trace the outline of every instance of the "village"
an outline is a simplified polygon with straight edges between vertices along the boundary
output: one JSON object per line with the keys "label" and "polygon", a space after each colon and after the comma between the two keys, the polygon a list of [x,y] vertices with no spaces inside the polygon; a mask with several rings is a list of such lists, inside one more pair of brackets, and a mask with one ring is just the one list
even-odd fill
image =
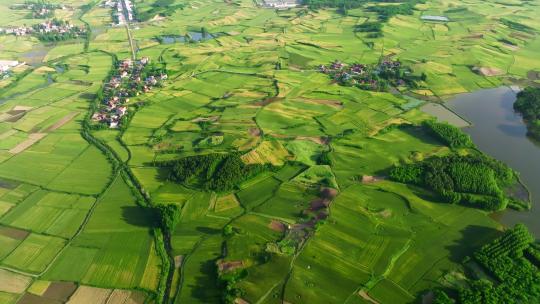
{"label": "village", "polygon": [[0,60],[0,80],[6,79],[10,77],[11,75],[11,70],[14,68],[26,64],[23,62],[16,61],[10,60]]}
{"label": "village", "polygon": [[134,21],[134,9],[132,4],[130,0],[106,0],[100,5],[103,7],[109,7],[116,11],[113,12],[113,21],[114,21],[113,25],[119,26],[124,25],[130,22]]}
{"label": "village", "polygon": [[318,69],[321,72],[330,76],[333,80],[342,85],[356,86],[362,89],[376,91],[387,91],[390,85],[395,86],[402,86],[407,85],[414,86],[416,77],[412,76],[410,69],[406,68],[398,61],[386,60],[382,60],[377,64],[372,65],[357,63],[348,65],[337,60],[328,65],[320,65]]}
{"label": "village", "polygon": [[118,64],[115,73],[105,85],[103,91],[102,98],[99,110],[93,114],[92,119],[95,122],[105,124],[110,128],[118,128],[122,122],[122,118],[128,113],[128,105],[131,97],[139,96],[142,93],[147,93],[154,87],[161,86],[162,82],[168,78],[165,69],[150,63],[149,57],[143,57],[139,60],[125,59]]}
{"label": "village", "polygon": [[55,18],[32,26],[23,26],[0,28],[0,34],[20,36],[34,35],[41,40],[65,40],[69,38],[76,38],[85,34],[85,29],[74,25],[66,21],[60,20]]}
{"label": "village", "polygon": [[264,0],[263,3],[263,7],[269,8],[280,9],[287,9],[297,7],[301,5],[301,1],[295,0]]}
{"label": "village", "polygon": [[31,10],[31,17],[41,19],[50,18],[54,16],[54,11],[57,9],[62,9],[64,10],[68,8],[67,6],[58,4],[54,4],[47,2],[40,1],[42,2],[35,1],[37,2],[27,2],[23,4],[15,4],[10,7],[10,9],[15,10]]}

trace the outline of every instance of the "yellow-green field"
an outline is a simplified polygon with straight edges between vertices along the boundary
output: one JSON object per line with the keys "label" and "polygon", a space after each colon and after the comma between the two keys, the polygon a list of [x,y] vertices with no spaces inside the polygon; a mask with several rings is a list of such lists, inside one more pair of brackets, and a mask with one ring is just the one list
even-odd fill
{"label": "yellow-green field", "polygon": [[[540,22],[538,1],[483,1],[429,0],[416,6],[413,15],[395,15],[382,25],[382,38],[354,30],[361,24],[378,20],[368,2],[343,14],[332,8],[312,10],[304,6],[285,10],[265,9],[248,0],[169,1],[167,13],[127,26],[113,26],[113,10],[98,1],[53,1],[67,6],[54,12],[54,16],[89,29],[89,38],[44,44],[33,36],[0,35],[0,60],[25,61],[0,83],[0,303],[91,303],[164,303],[294,303],[415,303],[430,289],[445,286],[448,273],[464,273],[463,259],[499,234],[503,227],[482,210],[441,203],[432,192],[387,180],[390,167],[450,153],[450,149],[417,125],[431,117],[418,109],[426,101],[440,101],[459,93],[508,84],[524,83],[531,71],[540,72]],[[129,117],[119,128],[95,128],[89,119],[101,102],[98,98],[118,61],[134,56],[165,64],[168,76],[161,86],[132,97],[127,105]],[[264,170],[229,191],[219,192],[173,182],[163,162],[212,153],[238,153],[244,165],[263,165]],[[391,92],[374,92],[339,85],[317,69],[332,62],[375,64],[382,58],[398,60],[411,69],[414,76],[426,75],[416,88],[400,87]],[[32,18],[27,9],[12,10],[13,0],[0,0],[0,28],[36,24],[44,20]],[[181,209],[177,226],[169,234],[161,228],[154,206],[173,203]],[[163,0],[134,0],[139,15],[153,14]],[[196,37],[202,31],[214,35],[200,41],[168,43],[166,37]],[[237,274],[232,301],[223,280],[229,274]],[[426,15],[447,16],[448,22],[428,22],[419,18]],[[131,53],[128,32],[133,39],[135,54]]]}

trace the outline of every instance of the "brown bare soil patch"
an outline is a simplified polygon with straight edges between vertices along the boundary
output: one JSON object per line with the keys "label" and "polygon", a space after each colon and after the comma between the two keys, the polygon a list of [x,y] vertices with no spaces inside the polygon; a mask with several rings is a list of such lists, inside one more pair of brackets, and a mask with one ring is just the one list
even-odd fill
{"label": "brown bare soil patch", "polygon": [[21,112],[21,113],[14,115],[12,115],[8,117],[3,120],[5,122],[16,122],[22,118],[26,113],[27,112]]}
{"label": "brown bare soil patch", "polygon": [[312,201],[311,200],[310,206],[310,210],[313,211],[317,211],[321,209],[326,208],[329,206],[330,202],[330,200],[321,198],[319,198]]}
{"label": "brown bare soil patch", "polygon": [[257,137],[261,136],[261,132],[262,133],[260,129],[258,128],[249,128],[249,130],[248,131],[250,136]]}
{"label": "brown bare soil patch", "polygon": [[475,39],[481,39],[485,36],[482,34],[474,34],[472,35],[467,36],[464,38]]}
{"label": "brown bare soil patch", "polygon": [[177,255],[179,256],[175,256],[174,259],[175,268],[180,268],[183,262],[184,256],[182,255]]}
{"label": "brown bare soil patch", "polygon": [[324,209],[317,213],[315,219],[315,224],[319,221],[328,218],[329,214],[328,209]]}
{"label": "brown bare soil patch", "polygon": [[517,51],[521,48],[518,46],[505,43],[503,43],[502,46],[512,51]]}
{"label": "brown bare soil patch", "polygon": [[33,107],[27,106],[22,106],[18,105],[16,106],[11,110],[14,111],[28,111],[32,109],[33,109]]}
{"label": "brown bare soil patch", "polygon": [[538,71],[534,71],[530,70],[532,71],[527,72],[527,78],[530,80],[540,80],[540,72]]}
{"label": "brown bare soil patch", "polygon": [[133,291],[132,290],[130,298],[123,304],[141,304],[145,303],[146,297],[146,296],[143,292],[139,291]]}
{"label": "brown bare soil patch", "polygon": [[384,210],[379,212],[378,215],[382,217],[383,218],[388,218],[392,216],[392,211],[388,209],[386,209]]}
{"label": "brown bare soil patch", "polygon": [[271,103],[283,100],[285,98],[281,97],[270,97],[263,100],[254,103],[251,105],[258,106],[265,106]]}
{"label": "brown bare soil patch", "polygon": [[58,121],[57,122],[46,129],[45,132],[51,132],[63,126],[73,119],[73,118],[80,113],[77,112],[73,112],[65,116]]}
{"label": "brown bare soil patch", "polygon": [[30,284],[32,280],[31,278],[26,276],[11,272],[6,270],[0,269],[0,291],[5,292],[19,294],[23,293]]}
{"label": "brown bare soil patch", "polygon": [[111,289],[107,289],[85,286],[80,286],[73,295],[67,303],[70,304],[105,304],[110,295],[112,291]]}
{"label": "brown bare soil patch", "polygon": [[25,293],[21,299],[16,303],[19,304],[62,304],[63,302],[57,300],[45,298],[46,297],[42,297],[28,293]]}
{"label": "brown bare soil patch", "polygon": [[486,77],[492,76],[496,76],[505,74],[503,73],[505,72],[497,68],[489,67],[476,67],[472,70],[479,74],[483,76],[488,76]]}
{"label": "brown bare soil patch", "polygon": [[509,36],[513,38],[525,39],[526,40],[532,39],[533,38],[529,35],[523,33],[517,32],[512,32]]}
{"label": "brown bare soil patch", "polygon": [[131,295],[131,291],[127,290],[115,289],[110,295],[106,303],[107,304],[124,304],[128,299]]}
{"label": "brown bare soil patch", "polygon": [[379,176],[375,176],[366,175],[362,176],[362,183],[367,184],[379,182],[383,180],[384,180],[384,178]]}
{"label": "brown bare soil patch", "polygon": [[296,139],[299,140],[308,140],[321,145],[327,145],[330,143],[330,139],[329,137],[319,136],[321,137],[311,136],[297,136]]}
{"label": "brown bare soil patch", "polygon": [[70,282],[52,282],[49,286],[45,292],[43,293],[43,297],[56,300],[63,302],[67,301],[75,291],[77,287],[74,283]]}
{"label": "brown bare soil patch", "polygon": [[18,115],[23,113],[27,113],[26,112],[25,110],[11,110],[7,112],[6,113],[13,116],[15,115]]}
{"label": "brown bare soil patch", "polygon": [[323,99],[315,99],[305,98],[301,98],[302,101],[309,103],[317,104],[328,105],[336,108],[341,109],[343,108],[343,104],[342,102],[337,100]]}
{"label": "brown bare soil patch", "polygon": [[166,19],[165,17],[161,16],[158,14],[157,14],[150,20],[153,21],[161,21]]}
{"label": "brown bare soil patch", "polygon": [[285,232],[287,228],[287,226],[283,223],[280,221],[277,220],[273,220],[269,223],[268,227],[272,230],[279,232]]}
{"label": "brown bare soil patch", "polygon": [[12,239],[23,240],[29,235],[29,232],[19,229],[8,227],[0,227],[0,235],[3,235],[12,238]]}
{"label": "brown bare soil patch", "polygon": [[333,188],[326,187],[322,187],[324,188],[321,188],[320,195],[322,198],[331,199],[335,198],[337,196],[338,192],[338,190]]}
{"label": "brown bare soil patch", "polygon": [[44,133],[33,133],[31,134],[30,134],[28,139],[22,142],[10,150],[8,151],[13,154],[17,154],[22,152],[44,137],[48,134]]}
{"label": "brown bare soil patch", "polygon": [[250,304],[249,302],[241,298],[236,298],[234,302],[236,304]]}
{"label": "brown bare soil patch", "polygon": [[222,260],[218,262],[218,268],[220,272],[227,272],[243,267],[243,261],[230,261],[226,262]]}
{"label": "brown bare soil patch", "polygon": [[358,295],[364,299],[365,300],[371,303],[376,304],[380,304],[376,300],[372,298],[363,290],[362,290],[358,292]]}

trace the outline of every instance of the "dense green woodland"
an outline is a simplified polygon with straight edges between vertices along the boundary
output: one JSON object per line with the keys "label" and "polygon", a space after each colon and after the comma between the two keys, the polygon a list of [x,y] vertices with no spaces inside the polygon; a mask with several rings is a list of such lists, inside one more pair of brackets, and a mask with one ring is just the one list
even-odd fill
{"label": "dense green woodland", "polygon": [[449,203],[460,204],[487,210],[501,210],[506,208],[512,198],[507,197],[504,192],[504,188],[516,182],[515,172],[501,162],[480,154],[464,156],[456,155],[450,155],[442,157],[433,157],[417,163],[400,166],[393,168],[390,173],[391,179],[399,182],[417,185],[430,189],[439,195],[441,199]]}
{"label": "dense green woodland", "polygon": [[186,157],[175,161],[162,163],[162,165],[171,167],[171,172],[170,179],[188,186],[195,186],[206,190],[223,191],[232,190],[242,182],[267,169],[267,166],[258,164],[250,165],[245,165],[238,153],[225,154],[217,153],[200,155]]}
{"label": "dense green woodland", "polygon": [[514,109],[522,114],[527,123],[529,134],[536,139],[540,141],[540,88],[529,87],[518,93],[516,102],[514,104]]}
{"label": "dense green woodland", "polygon": [[[467,281],[467,285],[457,290],[457,303],[464,304],[471,304],[476,303],[487,304],[538,303],[540,299],[540,280],[539,261],[533,257],[529,252],[539,253],[537,245],[533,243],[534,239],[524,225],[520,224],[508,230],[501,236],[492,242],[484,246],[473,255],[473,263],[478,263],[486,272],[488,277],[480,279],[471,279]],[[444,291],[436,290],[433,304],[440,304],[455,303]],[[449,294],[456,293],[456,290],[449,290]]]}

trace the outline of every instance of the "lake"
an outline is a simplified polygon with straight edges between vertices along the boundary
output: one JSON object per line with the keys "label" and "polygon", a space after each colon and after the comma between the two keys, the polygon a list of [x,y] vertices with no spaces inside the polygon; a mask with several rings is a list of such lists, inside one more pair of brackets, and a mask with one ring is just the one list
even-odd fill
{"label": "lake", "polygon": [[516,99],[517,90],[507,87],[481,90],[476,92],[458,95],[446,103],[447,107],[473,124],[462,129],[471,136],[478,148],[489,155],[506,163],[520,173],[523,183],[528,187],[533,199],[532,210],[527,212],[506,211],[495,214],[495,218],[507,226],[511,226],[519,222],[524,222],[539,239],[540,236],[540,147],[531,141],[526,135],[527,130],[520,115],[514,112],[513,105]]}

